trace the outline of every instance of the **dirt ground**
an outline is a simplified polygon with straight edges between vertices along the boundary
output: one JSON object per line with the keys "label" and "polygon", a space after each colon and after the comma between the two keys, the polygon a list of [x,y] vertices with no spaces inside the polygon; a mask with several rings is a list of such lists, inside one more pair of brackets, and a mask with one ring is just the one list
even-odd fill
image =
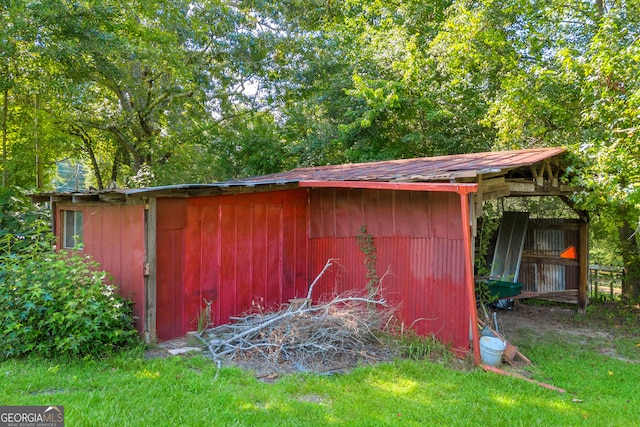
{"label": "dirt ground", "polygon": [[[543,338],[551,334],[560,334],[578,343],[596,340],[601,353],[616,358],[637,363],[616,354],[614,341],[617,337],[626,336],[640,337],[640,305],[621,308],[613,304],[600,305],[594,310],[590,310],[585,314],[578,313],[577,306],[568,304],[533,304],[516,301],[512,309],[494,309],[488,313],[496,312],[499,332],[510,342],[517,346],[524,339],[530,340],[531,336]],[[187,337],[158,344],[147,352],[147,358],[168,357],[174,354],[191,354],[199,352],[197,339]],[[233,365],[252,370],[256,377],[264,381],[272,381],[288,371],[253,363],[249,361],[228,362],[223,365]],[[380,359],[389,361],[389,353]],[[342,369],[334,369],[333,372],[340,372]],[[483,317],[481,311],[478,316]]]}
{"label": "dirt ground", "polygon": [[619,337],[634,337],[640,339],[640,305],[632,305],[622,306],[611,303],[602,303],[588,310],[586,314],[579,313],[576,305],[566,304],[547,304],[539,305],[517,301],[511,310],[496,309],[499,330],[508,341],[517,346],[525,334],[532,335],[541,339],[552,334],[563,336],[568,340],[578,343],[595,343],[600,352],[611,357],[631,362],[636,362],[618,355],[615,349],[615,339]]}
{"label": "dirt ground", "polygon": [[494,310],[497,314],[499,331],[508,339],[515,341],[523,330],[542,336],[552,331],[573,336],[587,336],[600,335],[604,338],[609,337],[609,333],[600,329],[599,325],[586,326],[579,319],[579,315],[575,306],[560,306],[534,305],[516,302],[511,310],[501,309]]}
{"label": "dirt ground", "polygon": [[[640,327],[640,319],[630,313],[616,313],[612,304],[610,308],[599,308],[597,313],[580,314],[576,305],[566,304],[546,304],[540,305],[520,302],[516,301],[512,309],[508,310],[504,309],[492,310],[497,313],[499,328],[504,335],[514,340],[523,329],[538,335],[544,335],[550,332],[576,336],[611,338],[629,333],[636,327]],[[640,315],[640,309],[636,314]]]}
{"label": "dirt ground", "polygon": [[[302,372],[315,372],[327,375],[345,373],[362,363],[376,363],[393,360],[395,351],[382,345],[377,345],[369,349],[365,358],[361,360],[341,360],[337,358],[332,358],[321,365],[315,363],[313,367],[295,366],[290,363],[280,363],[276,365],[268,362],[262,357],[253,358],[249,357],[238,358],[232,360],[226,359],[221,360],[221,366],[229,366],[238,367],[252,372],[255,377],[264,382],[272,382],[287,374]],[[146,351],[146,358],[163,358],[178,355],[188,356],[198,354],[207,354],[201,343],[195,337],[184,337],[160,343]]]}

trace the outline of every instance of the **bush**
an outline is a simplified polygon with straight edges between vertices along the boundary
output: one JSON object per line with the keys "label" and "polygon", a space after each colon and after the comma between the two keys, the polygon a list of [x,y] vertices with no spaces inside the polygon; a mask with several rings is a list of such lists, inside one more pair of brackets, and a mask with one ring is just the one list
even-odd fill
{"label": "bush", "polygon": [[94,261],[74,254],[56,253],[53,248],[55,239],[51,232],[49,212],[32,204],[20,189],[0,189],[0,312],[0,332],[4,338],[0,342],[0,357],[9,357],[32,353],[37,353],[44,356],[76,356],[97,355],[137,342],[137,332],[133,326],[132,304],[118,295],[115,287]]}
{"label": "bush", "polygon": [[30,252],[35,250],[42,251],[49,251],[53,249],[55,239],[51,231],[51,224],[50,211],[44,207],[34,206],[22,190],[14,186],[13,188],[0,188],[0,252],[7,254],[18,254]]}
{"label": "bush", "polygon": [[137,332],[133,326],[132,304],[118,294],[105,273],[97,269],[97,263],[77,255],[47,251],[33,251],[29,253],[0,255],[0,330],[4,338],[0,341],[0,357],[9,357],[32,353],[49,357],[58,355],[78,357],[103,354],[122,347],[130,345],[137,341]]}

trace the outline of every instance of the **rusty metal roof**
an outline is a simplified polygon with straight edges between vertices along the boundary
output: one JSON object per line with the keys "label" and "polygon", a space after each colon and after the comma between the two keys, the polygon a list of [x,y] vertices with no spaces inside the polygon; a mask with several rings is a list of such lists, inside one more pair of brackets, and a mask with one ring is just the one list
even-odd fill
{"label": "rusty metal roof", "polygon": [[310,181],[383,181],[387,182],[446,181],[462,178],[473,178],[482,174],[503,172],[509,170],[530,166],[566,152],[564,148],[544,148],[463,154],[434,157],[429,157],[361,163],[346,164],[327,166],[300,168],[286,172],[254,177],[227,182],[228,185],[239,185],[279,184]]}
{"label": "rusty metal roof", "polygon": [[543,162],[565,152],[565,148],[555,147],[465,154],[371,162],[300,168],[285,172],[236,180],[204,184],[182,184],[145,188],[108,189],[98,191],[62,193],[55,192],[35,194],[31,196],[33,201],[49,201],[51,197],[77,201],[117,200],[132,196],[142,196],[154,194],[181,197],[189,195],[199,195],[231,193],[242,187],[291,185],[296,186],[306,183],[319,182],[326,186],[333,182],[343,181],[353,183],[362,182],[364,186],[366,182],[391,183],[450,182],[454,181],[473,182],[477,176],[487,174],[497,175],[512,171],[522,171],[529,173],[529,166]]}

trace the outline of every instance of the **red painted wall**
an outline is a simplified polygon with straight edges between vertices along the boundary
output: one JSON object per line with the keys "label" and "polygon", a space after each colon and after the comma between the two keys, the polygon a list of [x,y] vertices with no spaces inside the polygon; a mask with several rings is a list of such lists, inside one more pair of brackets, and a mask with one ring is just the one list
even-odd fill
{"label": "red painted wall", "polygon": [[268,309],[286,302],[291,298],[306,295],[307,283],[307,190],[297,190],[210,197],[200,197],[185,199],[158,199],[157,210],[158,215],[157,326],[159,339],[169,339],[198,328],[198,315],[205,307],[205,300],[212,302],[212,320],[216,325],[228,322],[229,317],[260,307]]}
{"label": "red painted wall", "polygon": [[[397,315],[399,322],[421,334],[432,334],[462,350],[469,348],[469,299],[465,277],[465,253],[460,197],[457,193],[350,189],[302,189],[221,196],[157,199],[156,259],[157,335],[159,339],[172,339],[198,327],[197,318],[206,305],[205,300],[212,302],[212,320],[216,325],[228,322],[230,317],[252,310],[271,309],[293,298],[306,296],[308,286],[331,257],[340,260],[318,283],[313,294],[315,300],[354,289],[364,289],[366,284],[364,259],[356,240],[363,224],[374,238],[377,254],[377,272],[380,277],[388,271],[382,284],[385,298],[398,308]],[[144,317],[144,205],[104,205],[71,205],[68,209],[84,211],[84,252],[92,255],[120,283],[123,295],[132,295],[140,319],[137,326],[141,330]],[[60,211],[63,207],[57,206],[57,233],[60,237]]]}
{"label": "red painted wall", "polygon": [[132,299],[135,304],[134,309],[137,317],[136,328],[141,331],[143,327],[144,309],[144,205],[140,204],[124,205],[72,205],[66,206],[58,204],[56,208],[56,228],[55,233],[58,238],[58,249],[60,249],[60,236],[62,236],[62,219],[61,210],[83,211],[83,218],[84,246],[82,252],[91,256],[100,264],[102,269],[110,273],[119,286],[121,295]]}
{"label": "red painted wall", "polygon": [[344,189],[318,189],[310,191],[310,282],[319,273],[330,257],[339,259],[338,265],[322,278],[314,290],[314,300],[323,294],[329,295],[353,289],[364,289],[366,285],[364,256],[359,249],[356,238],[362,225],[366,225],[368,233],[373,236],[377,252],[377,272],[380,277],[389,272],[383,281],[383,292],[386,299],[398,307],[398,319],[406,328],[413,324],[414,331],[424,335],[432,334],[462,350],[469,348],[469,306],[465,276],[465,249],[462,225],[460,195],[453,193]]}
{"label": "red painted wall", "polygon": [[159,339],[170,339],[184,335],[182,321],[184,309],[183,304],[184,247],[186,228],[186,210],[187,198],[157,198],[156,209],[157,224],[156,229],[156,334]]}

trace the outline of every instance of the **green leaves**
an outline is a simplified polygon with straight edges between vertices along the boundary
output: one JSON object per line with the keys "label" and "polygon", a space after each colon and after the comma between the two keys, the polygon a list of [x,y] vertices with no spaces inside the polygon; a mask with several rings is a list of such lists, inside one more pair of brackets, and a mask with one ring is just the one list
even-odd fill
{"label": "green leaves", "polygon": [[0,290],[0,310],[5,314],[0,321],[0,330],[5,338],[0,344],[0,357],[13,357],[32,352],[46,357],[65,355],[75,357],[98,355],[133,344],[137,338],[137,332],[133,327],[132,304],[118,295],[94,263],[77,255],[62,253],[42,253],[25,254],[12,258],[3,257],[0,272],[2,279]]}
{"label": "green leaves", "polygon": [[50,229],[50,212],[43,208],[34,206],[19,188],[0,188],[0,256],[8,257],[29,252],[50,251],[53,247],[54,241]]}
{"label": "green leaves", "polygon": [[[2,84],[11,84],[8,143],[10,150],[34,155],[34,146],[45,147],[44,142],[57,133],[66,133],[66,139],[53,156],[46,156],[47,165],[67,156],[89,163],[94,176],[90,183],[100,188],[114,182],[122,185],[128,176],[135,176],[143,166],[152,172],[152,177],[170,175],[161,171],[165,166],[174,172],[182,162],[178,155],[206,150],[212,142],[199,132],[210,127],[227,127],[226,121],[255,100],[245,88],[264,75],[271,56],[275,34],[244,4],[231,5],[224,1],[208,0],[199,3],[167,0],[117,2],[112,0],[98,0],[89,2],[18,2],[11,10],[10,22],[31,24],[8,26],[6,54],[0,65],[3,76],[8,76],[20,67],[27,68],[34,73],[18,73],[23,79],[3,78]],[[34,122],[32,110],[47,111],[38,119],[39,135],[13,133],[11,127],[25,129]],[[30,95],[40,97],[40,108],[34,108],[34,101],[18,97],[28,89]],[[204,162],[199,175],[214,180]],[[13,182],[27,182],[28,178],[12,173]],[[24,139],[24,150],[17,150],[19,136]],[[18,156],[9,157],[8,167],[18,161]],[[26,111],[24,118],[17,116],[17,111]],[[20,170],[34,171],[26,165]],[[49,131],[52,124],[57,132]],[[38,158],[46,159],[41,151]]]}
{"label": "green leaves", "polygon": [[48,213],[34,206],[16,189],[0,189],[0,313],[0,333],[5,337],[0,343],[0,357],[10,357],[33,352],[46,356],[61,354],[79,356],[98,354],[130,344],[136,341],[137,332],[133,327],[133,313],[131,303],[123,299],[115,292],[115,288],[95,263],[78,255],[54,252],[54,238],[51,233]]}

